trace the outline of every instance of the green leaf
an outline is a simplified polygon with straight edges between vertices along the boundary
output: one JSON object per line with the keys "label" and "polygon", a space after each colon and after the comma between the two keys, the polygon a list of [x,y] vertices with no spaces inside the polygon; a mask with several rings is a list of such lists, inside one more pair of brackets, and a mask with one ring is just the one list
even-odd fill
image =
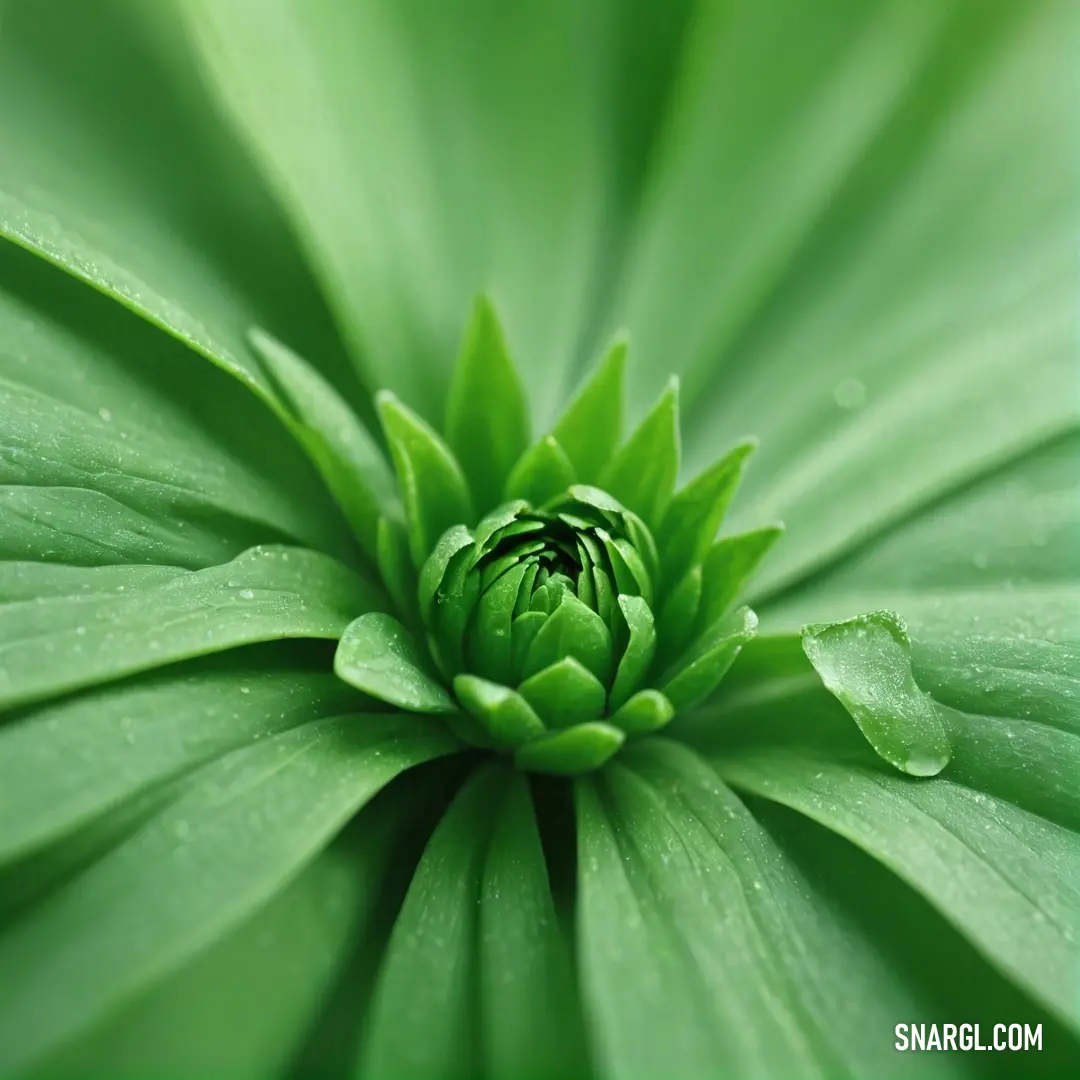
{"label": "green leaf", "polygon": [[574,657],[568,656],[532,675],[518,686],[518,692],[532,707],[548,727],[562,728],[598,719],[604,709],[607,695],[603,684]]}
{"label": "green leaf", "polygon": [[399,517],[379,517],[376,533],[376,564],[385,587],[403,621],[412,628],[420,629],[415,569],[412,563],[407,529]]}
{"label": "green leaf", "polygon": [[618,501],[641,517],[650,528],[656,529],[673,494],[680,464],[680,442],[677,380],[672,380],[658,402],[604,468],[600,477],[599,486],[613,495]]}
{"label": "green leaf", "polygon": [[660,611],[658,634],[660,643],[659,660],[660,665],[668,664],[678,656],[693,639],[696,629],[702,624],[713,625],[699,618],[703,588],[703,569],[698,563],[667,593]]}
{"label": "green leaf", "polygon": [[514,776],[498,814],[484,864],[479,901],[479,969],[481,1028],[487,1076],[539,1080],[590,1075],[580,1008],[571,968],[569,944],[556,917],[540,836],[527,782],[523,777]]}
{"label": "green leaf", "polygon": [[0,726],[0,864],[52,842],[136,794],[233,749],[344,708],[354,695],[332,676],[283,662],[278,651],[266,651],[230,661],[228,667],[200,665],[165,672],[37,709]]}
{"label": "green leaf", "polygon": [[454,691],[462,705],[472,714],[490,736],[497,747],[510,749],[543,734],[546,729],[544,723],[525,699],[512,689],[472,675],[457,675],[454,680]]}
{"label": "green leaf", "polygon": [[505,323],[538,425],[545,426],[570,375],[593,304],[610,222],[605,190],[606,154],[596,57],[565,46],[585,31],[589,13],[576,5],[529,1],[493,20],[483,2],[415,9],[387,0],[356,6],[291,0],[259,15],[204,0],[188,0],[182,7],[222,102],[293,222],[369,385],[391,389],[431,421],[441,417],[449,369],[459,339],[461,316],[479,290],[489,290]]}
{"label": "green leaf", "polygon": [[470,669],[487,678],[504,683],[510,682],[512,675],[512,648],[511,625],[519,590],[527,569],[525,564],[512,561],[510,567],[482,593],[466,633],[466,652]]}
{"label": "green leaf", "polygon": [[946,732],[936,712],[932,698],[918,687],[911,672],[910,643],[903,620],[890,611],[877,611],[837,623],[810,625],[803,629],[803,647],[826,687],[847,709],[877,753],[896,768],[911,775],[923,777],[936,775],[947,765],[951,752]]}
{"label": "green leaf", "polygon": [[660,551],[663,580],[668,587],[681,579],[689,569],[702,561],[712,545],[728,507],[740,482],[746,462],[757,446],[757,440],[751,439],[741,442],[678,492],[665,510],[656,535],[657,544]]}
{"label": "green leaf", "polygon": [[394,462],[405,510],[414,564],[419,569],[444,532],[454,525],[472,523],[473,505],[464,476],[453,454],[434,430],[387,391],[380,391],[375,400]]}
{"label": "green leaf", "polygon": [[[473,545],[473,537],[464,525],[455,525],[444,533],[423,565],[420,572],[418,595],[421,616],[424,622],[430,629],[434,624],[434,614],[447,573],[453,559],[460,552]],[[460,567],[466,565],[463,558],[455,560]],[[444,599],[449,598],[449,594],[443,594]]]}
{"label": "green leaf", "polygon": [[522,746],[514,754],[514,764],[519,769],[561,776],[572,776],[597,769],[617,753],[625,741],[625,733],[607,722],[593,721],[543,735]]}
{"label": "green leaf", "polygon": [[600,617],[570,593],[565,592],[559,605],[540,628],[529,648],[523,669],[524,679],[568,656],[574,657],[605,685],[611,676],[612,658],[612,642],[610,633]]}
{"label": "green leaf", "polygon": [[365,802],[402,770],[457,748],[449,733],[414,716],[368,715],[316,721],[228,755],[192,775],[179,797],[139,830],[4,931],[0,939],[0,969],[7,975],[0,985],[0,1069],[16,1073],[88,1027],[118,1005],[224,935],[278,891]]}
{"label": "green leaf", "polygon": [[428,674],[415,640],[410,632],[390,615],[375,612],[361,615],[346,627],[338,644],[334,659],[334,672],[340,679],[380,700],[411,712],[437,714],[455,712],[455,706],[448,692]]}
{"label": "green leaf", "polygon": [[639,735],[650,734],[667,725],[674,716],[675,708],[669,699],[658,690],[646,689],[636,693],[615,711],[610,718],[610,723],[624,731],[629,735]]}
{"label": "green leaf", "polygon": [[614,453],[622,436],[625,392],[624,387],[628,338],[619,335],[608,350],[595,370],[567,407],[553,430],[553,435],[571,463],[579,481],[584,484],[595,484]]}
{"label": "green leaf", "polygon": [[329,382],[293,351],[262,330],[254,327],[249,333],[249,341],[265,365],[293,419],[292,431],[313,461],[347,519],[365,554],[374,561],[377,556],[377,526],[381,515],[395,513],[398,502],[392,473],[380,449],[354,412]]}
{"label": "green leaf", "polygon": [[685,710],[699,703],[717,687],[745,643],[753,637],[757,626],[757,617],[751,609],[744,607],[713,625],[662,678],[660,688],[678,710]]}
{"label": "green leaf", "polygon": [[549,435],[544,437],[525,451],[514,466],[507,481],[503,495],[505,500],[522,499],[535,506],[540,506],[567,491],[576,481],[577,477],[574,467],[566,453],[554,437]]}
{"label": "green leaf", "polygon": [[522,678],[529,651],[533,641],[548,617],[543,611],[527,611],[514,618],[511,631],[514,681],[518,683]]}
{"label": "green leaf", "polygon": [[526,399],[490,298],[482,294],[476,300],[450,385],[445,424],[446,441],[462,467],[479,512],[486,512],[503,501],[503,490],[512,469],[529,444],[529,419]]}
{"label": "green leaf", "polygon": [[131,561],[201,567],[225,560],[256,543],[289,538],[337,554],[352,550],[345,524],[318,482],[317,475],[266,409],[235,381],[105,299],[7,243],[0,246],[0,432],[6,451],[0,461],[0,554],[7,557],[96,565]]}
{"label": "green leaf", "polygon": [[618,606],[629,629],[629,641],[618,664],[612,685],[609,704],[611,711],[618,710],[631,696],[645,677],[653,661],[656,652],[657,638],[652,611],[643,598],[620,594],[618,598]]}
{"label": "green leaf", "polygon": [[920,782],[861,767],[842,765],[794,751],[778,748],[722,757],[716,764],[721,774],[733,784],[797,810],[859,845],[916,889],[983,952],[990,961],[1075,1030],[1079,1029],[1075,1009],[1076,940],[1080,932],[1080,836],[1011,805],[942,778]]}
{"label": "green leaf", "polygon": [[783,532],[783,527],[774,525],[723,538],[717,541],[708,552],[702,565],[702,598],[699,617],[702,625],[709,626],[716,622],[739,596],[756,567]]}
{"label": "green leaf", "polygon": [[42,1071],[48,1075],[138,1076],[265,1075],[286,1068],[323,1006],[349,956],[353,937],[369,918],[376,891],[372,884],[387,868],[386,840],[375,832],[378,841],[360,852],[331,848],[230,935],[174,974],[170,975],[104,1025],[51,1059]]}
{"label": "green leaf", "polygon": [[355,614],[383,604],[379,591],[332,558],[313,551],[276,546],[254,548],[229,563],[201,571],[135,566],[79,568],[37,563],[0,563],[0,703],[9,708],[181,660],[256,642],[296,637],[337,639]]}
{"label": "green leaf", "polygon": [[[1076,130],[1068,103],[1076,74],[1058,44],[1076,31],[1073,6],[909,4],[868,6],[824,21],[814,4],[802,5],[787,18],[761,19],[750,6],[723,27],[721,8],[694,33],[678,137],[671,137],[653,175],[656,188],[634,257],[633,298],[611,315],[633,327],[640,349],[686,377],[689,418],[685,431],[688,463],[711,461],[715,431],[753,430],[762,449],[732,518],[735,529],[782,518],[790,536],[763,568],[750,599],[772,594],[1031,448],[1077,428],[1075,298],[1080,277],[1066,236],[1080,213]],[[752,117],[717,137],[714,119],[737,85],[745,93],[754,80],[763,89]],[[769,223],[732,221],[750,198]],[[1043,196],[1025,202],[1014,194],[1038,185]],[[655,388],[656,375],[638,393]]]}
{"label": "green leaf", "polygon": [[[897,1055],[892,1034],[898,1017],[930,1021],[941,1014],[941,1001],[925,989],[941,981],[932,971],[914,983],[861,918],[866,899],[855,892],[850,906],[837,899],[812,861],[805,870],[701,759],[677,744],[656,737],[630,747],[603,773],[577,783],[582,988],[601,1074],[615,1078],[743,1076],[926,1076],[926,1055]],[[956,1075],[947,1058],[942,1064],[946,1076]]]}
{"label": "green leaf", "polygon": [[[206,367],[203,357],[251,390],[283,418],[288,414],[244,344],[243,328],[259,322],[309,355],[331,360],[327,368],[340,383],[346,364],[324,305],[304,267],[289,230],[237,140],[218,119],[171,5],[86,4],[46,1],[8,11],[0,51],[0,140],[9,151],[0,165],[0,234],[78,279],[78,292],[101,291],[119,317],[133,323],[120,304],[150,324],[145,337],[154,344],[139,359],[158,367],[158,357],[187,355],[184,365]],[[261,433],[281,437],[272,416],[259,408]],[[78,146],[79,169],[70,169],[70,157],[58,148]],[[185,346],[176,349],[158,329]]]}

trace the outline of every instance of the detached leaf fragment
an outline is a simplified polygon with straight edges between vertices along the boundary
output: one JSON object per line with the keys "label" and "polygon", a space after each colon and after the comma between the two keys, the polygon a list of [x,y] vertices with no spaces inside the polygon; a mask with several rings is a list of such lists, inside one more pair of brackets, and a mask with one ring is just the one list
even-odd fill
{"label": "detached leaf fragment", "polygon": [[936,776],[950,762],[951,750],[948,737],[931,696],[919,688],[912,673],[910,641],[902,618],[890,611],[876,611],[839,622],[804,626],[802,633],[803,649],[829,691],[845,706],[874,750],[887,762],[914,777]]}

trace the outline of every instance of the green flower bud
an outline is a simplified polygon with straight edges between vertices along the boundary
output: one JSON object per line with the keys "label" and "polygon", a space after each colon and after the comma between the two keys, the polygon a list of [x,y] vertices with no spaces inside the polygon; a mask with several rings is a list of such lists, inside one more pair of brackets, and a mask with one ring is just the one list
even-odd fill
{"label": "green flower bud", "polygon": [[[399,482],[400,511],[389,505],[374,536],[377,562],[401,621],[385,612],[362,615],[345,631],[334,663],[339,676],[373,696],[411,711],[442,715],[460,738],[474,746],[512,755],[520,768],[568,775],[597,768],[629,740],[656,732],[711,693],[757,625],[749,608],[728,612],[736,593],[780,531],[773,527],[716,541],[717,531],[754,444],[745,441],[679,491],[678,385],[673,381],[627,440],[620,445],[625,340],[619,339],[550,433],[531,443],[523,394],[491,305],[481,298],[473,314],[451,389],[444,437],[390,394],[380,394],[377,402]],[[475,403],[481,396],[494,423],[477,426]]]}

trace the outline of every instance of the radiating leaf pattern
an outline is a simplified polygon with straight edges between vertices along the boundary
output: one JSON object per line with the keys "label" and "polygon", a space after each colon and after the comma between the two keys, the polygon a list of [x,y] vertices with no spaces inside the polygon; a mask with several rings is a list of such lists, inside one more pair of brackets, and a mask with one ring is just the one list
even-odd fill
{"label": "radiating leaf pattern", "polygon": [[[0,1074],[7,1076],[325,1076],[584,1080],[1074,1075],[1080,1067],[1080,496],[1076,232],[1080,216],[1078,10],[1072,0],[414,0],[173,0],[6,0],[0,12]],[[1042,1052],[898,1054],[895,1024],[1037,1024]]]}

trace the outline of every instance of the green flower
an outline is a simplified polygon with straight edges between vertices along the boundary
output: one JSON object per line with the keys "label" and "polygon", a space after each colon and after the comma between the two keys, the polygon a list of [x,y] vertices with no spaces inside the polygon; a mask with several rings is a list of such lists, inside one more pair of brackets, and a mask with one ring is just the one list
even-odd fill
{"label": "green flower", "polygon": [[[1077,7],[1068,0],[627,0],[5,0],[0,23],[0,1077],[670,1078],[1074,1074],[1080,1049],[1080,593],[1076,62]],[[898,1052],[943,1034],[956,1053]]]}

